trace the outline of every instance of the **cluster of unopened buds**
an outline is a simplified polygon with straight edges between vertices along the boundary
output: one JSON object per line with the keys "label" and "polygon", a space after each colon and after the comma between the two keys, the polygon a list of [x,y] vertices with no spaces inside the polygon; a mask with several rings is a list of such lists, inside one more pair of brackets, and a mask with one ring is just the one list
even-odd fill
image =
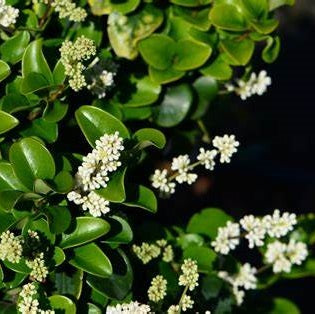
{"label": "cluster of unopened buds", "polygon": [[51,4],[53,8],[54,7],[55,11],[59,13],[59,18],[64,19],[62,18],[67,18],[71,21],[77,22],[81,22],[85,20],[87,16],[87,12],[82,8],[77,6],[75,2],[76,1],[66,0],[53,0]]}
{"label": "cluster of unopened buds", "polygon": [[215,165],[215,158],[220,155],[220,163],[229,163],[233,154],[237,151],[237,147],[239,146],[239,142],[235,140],[235,135],[226,135],[222,136],[217,136],[213,139],[212,144],[215,148],[211,150],[205,150],[204,148],[200,148],[199,154],[197,156],[197,161],[192,164],[188,155],[183,155],[173,158],[171,166],[172,173],[170,174],[167,169],[159,170],[157,168],[151,178],[153,188],[159,189],[162,196],[166,196],[175,193],[176,184],[186,183],[191,184],[197,180],[198,176],[197,174],[192,172],[195,167],[202,165],[208,170],[213,170]]}
{"label": "cluster of unopened buds", "polygon": [[83,210],[88,211],[93,216],[98,217],[110,211],[109,202],[97,193],[97,190],[101,188],[106,188],[109,180],[110,180],[109,175],[117,170],[121,165],[120,156],[121,158],[121,151],[124,150],[123,139],[119,136],[119,132],[115,132],[114,134],[104,134],[100,139],[95,142],[95,148],[87,156],[83,157],[83,163],[79,168],[76,176],[77,184],[74,191],[71,191],[67,196],[69,201],[73,202],[77,205],[81,205]]}
{"label": "cluster of unopened buds", "polygon": [[[255,247],[265,247],[264,251],[264,261],[267,267],[272,267],[273,273],[290,272],[293,265],[301,265],[308,255],[307,245],[303,242],[299,242],[291,238],[288,243],[277,240],[288,235],[294,228],[297,223],[296,214],[287,212],[281,213],[277,208],[272,215],[267,215],[263,217],[256,217],[252,215],[248,215],[240,219],[239,223],[228,221],[226,226],[219,228],[216,238],[211,244],[216,252],[226,255],[240,244],[240,239],[243,237],[247,239],[249,248],[252,249]],[[239,305],[243,302],[244,292],[241,288],[246,290],[251,289],[255,289],[257,281],[256,275],[257,271],[255,267],[251,267],[247,262],[240,269],[238,274],[232,276],[224,271],[218,272],[220,277],[232,285],[237,304]]]}
{"label": "cluster of unopened buds", "polygon": [[6,4],[6,0],[0,0],[0,25],[2,25],[4,27],[9,27],[12,25],[14,25],[19,14],[19,10],[11,6]]}
{"label": "cluster of unopened buds", "polygon": [[234,85],[230,83],[225,85],[228,92],[234,92],[238,95],[239,95],[242,100],[245,100],[250,97],[254,95],[262,95],[267,91],[267,87],[271,85],[272,80],[271,79],[267,74],[267,72],[263,70],[257,76],[257,74],[253,72],[248,80],[246,81],[239,79],[236,81],[237,85]]}

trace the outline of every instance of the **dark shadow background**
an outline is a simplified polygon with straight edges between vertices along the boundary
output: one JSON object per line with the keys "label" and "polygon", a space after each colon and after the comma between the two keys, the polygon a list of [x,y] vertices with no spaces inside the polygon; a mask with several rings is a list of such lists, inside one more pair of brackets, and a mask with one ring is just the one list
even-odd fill
{"label": "dark shadow background", "polygon": [[[277,208],[294,212],[298,214],[310,212],[315,212],[315,122],[315,104],[313,95],[315,90],[315,43],[314,39],[315,29],[315,0],[301,1],[293,8],[286,8],[279,13],[281,24],[279,32],[281,40],[281,52],[277,61],[271,66],[258,62],[254,69],[258,72],[265,68],[274,82],[263,97],[255,96],[245,101],[236,97],[228,98],[225,103],[213,104],[209,111],[206,123],[211,135],[222,134],[235,134],[241,145],[231,164],[218,166],[211,177],[205,172],[192,188],[182,187],[177,191],[176,196],[167,201],[159,202],[159,220],[172,224],[185,223],[193,213],[210,206],[222,208],[236,218],[249,213],[260,215],[270,212]],[[302,313],[314,313],[313,299],[309,297],[315,286],[315,277],[292,281],[281,281],[271,288],[270,294],[290,299],[298,305]],[[201,143],[196,143],[196,152]],[[176,145],[175,140],[171,145]]]}

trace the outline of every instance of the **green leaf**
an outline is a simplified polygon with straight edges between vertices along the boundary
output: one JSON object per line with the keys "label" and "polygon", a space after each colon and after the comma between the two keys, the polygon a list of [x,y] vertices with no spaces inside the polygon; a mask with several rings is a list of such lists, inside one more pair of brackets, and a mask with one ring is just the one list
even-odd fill
{"label": "green leaf", "polygon": [[227,80],[231,78],[232,74],[232,69],[229,65],[224,59],[222,55],[219,55],[213,62],[208,65],[204,66],[201,70],[202,74],[210,76],[218,80]]}
{"label": "green leaf", "polygon": [[202,278],[201,289],[202,294],[206,300],[208,300],[212,298],[216,298],[218,296],[223,285],[223,281],[215,275],[209,275]]}
{"label": "green leaf", "polygon": [[31,42],[25,51],[22,60],[22,72],[23,78],[24,78],[31,73],[35,72],[42,75],[50,84],[53,84],[53,76],[46,60],[43,54],[42,49],[42,42],[41,40],[38,40]]}
{"label": "green leaf", "polygon": [[289,314],[287,313],[294,314],[299,314],[301,313],[297,306],[291,301],[287,299],[278,297],[280,298],[274,298],[273,301],[273,306],[272,310],[267,313],[270,314]]}
{"label": "green leaf", "polygon": [[48,122],[53,123],[58,122],[63,119],[66,114],[68,110],[69,105],[61,102],[57,100],[53,103],[48,103],[43,113],[43,119]]}
{"label": "green leaf", "polygon": [[18,179],[28,188],[32,190],[35,179],[53,179],[55,172],[55,164],[53,159],[51,155],[47,149],[38,141],[31,138],[25,138],[20,141],[13,144],[10,149],[9,153],[9,157],[15,173]]}
{"label": "green leaf", "polygon": [[184,250],[190,246],[201,246],[204,244],[204,240],[203,237],[197,234],[193,234],[187,233],[189,234],[181,234],[177,239],[178,244],[180,245],[183,250]]}
{"label": "green leaf", "polygon": [[176,50],[176,54],[173,60],[173,69],[180,71],[185,71],[193,69],[199,67],[205,63],[210,56],[212,51],[212,48],[206,44],[187,39],[177,41]]}
{"label": "green leaf", "polygon": [[29,43],[30,39],[30,35],[27,31],[23,31],[19,33],[18,33],[14,36],[10,38],[5,42],[2,44],[0,49],[2,57],[3,60],[12,64],[14,64],[20,61],[26,48]]}
{"label": "green leaf", "polygon": [[5,95],[2,99],[2,110],[12,114],[13,113],[27,109],[28,109],[35,105],[29,101],[25,95],[15,93],[11,93],[7,95]]}
{"label": "green leaf", "polygon": [[49,206],[51,207],[46,207],[45,212],[46,215],[48,219],[49,227],[50,231],[54,234],[59,234],[67,230],[70,225],[71,221],[71,214],[68,208],[64,206]]}
{"label": "green leaf", "polygon": [[198,246],[190,246],[185,249],[183,253],[183,259],[190,258],[196,261],[198,265],[198,270],[209,272],[213,271],[212,270],[212,265],[215,260],[217,255],[215,253],[211,248],[204,247]]}
{"label": "green leaf", "polygon": [[157,200],[153,191],[146,187],[141,185],[137,186],[134,185],[128,189],[127,192],[127,196],[126,200],[123,205],[125,205],[133,207],[138,207],[149,211],[150,212],[155,213],[157,210]]}
{"label": "green leaf", "polygon": [[24,192],[13,190],[8,190],[6,191],[1,191],[0,194],[0,209],[4,210],[5,211],[11,211],[23,196],[24,194]]}
{"label": "green leaf", "polygon": [[25,259],[22,257],[19,262],[20,263],[12,263],[6,260],[3,262],[6,267],[15,272],[23,274],[29,274],[31,271],[30,267],[29,269],[25,262]]}
{"label": "green leaf", "polygon": [[83,273],[81,270],[74,268],[70,268],[70,271],[68,268],[67,272],[60,272],[56,271],[54,275],[54,281],[56,289],[58,294],[69,295],[73,296],[75,299],[79,299],[82,291],[83,277]]}
{"label": "green leaf", "polygon": [[0,61],[0,82],[2,81],[10,75],[11,71],[9,65],[5,62],[1,60]]}
{"label": "green leaf", "polygon": [[198,101],[196,109],[192,115],[191,116],[192,119],[196,120],[201,118],[207,111],[209,106],[216,97],[218,92],[218,86],[217,81],[213,78],[209,76],[202,76],[204,77],[199,77],[193,84],[193,86],[198,96]]}
{"label": "green leaf", "polygon": [[216,27],[232,31],[244,31],[248,29],[248,24],[244,16],[237,6],[230,4],[226,3],[222,3],[214,6],[210,12],[209,18]]}
{"label": "green leaf", "polygon": [[9,114],[5,112],[0,110],[0,122],[1,120],[0,129],[0,134],[6,133],[7,132],[15,127],[19,124],[19,122],[16,118]]}
{"label": "green leaf", "polygon": [[171,67],[176,53],[176,42],[168,36],[160,34],[155,34],[141,41],[138,46],[140,52],[143,59],[150,65],[156,69],[162,70],[166,70],[166,69]]}
{"label": "green leaf", "polygon": [[243,7],[244,7],[246,11],[250,14],[251,17],[258,20],[264,17],[268,14],[268,0],[242,0]]}
{"label": "green leaf", "polygon": [[169,68],[165,70],[159,70],[154,68],[150,66],[149,68],[149,72],[151,79],[155,82],[159,84],[166,84],[175,81],[179,79],[185,75],[185,72],[176,70]]}
{"label": "green leaf", "polygon": [[74,185],[74,180],[71,174],[67,171],[62,171],[58,173],[52,182],[49,182],[49,187],[50,185],[51,189],[58,193],[63,193],[61,194],[67,193],[71,191]]}
{"label": "green leaf", "polygon": [[76,307],[72,300],[64,296],[60,295],[54,295],[49,297],[50,304],[52,308],[56,311],[56,313],[60,312],[64,314],[76,314]]}
{"label": "green leaf", "polygon": [[163,22],[163,12],[155,6],[148,4],[136,13],[126,16],[125,16],[116,12],[110,14],[109,18],[108,35],[111,45],[115,52],[119,57],[123,57],[132,60],[136,58],[138,54],[138,48],[137,46],[139,41],[147,37],[155,31]]}
{"label": "green leaf", "polygon": [[130,80],[129,80],[124,88],[118,96],[116,102],[123,104],[126,108],[126,106],[131,107],[137,107],[146,106],[155,102],[158,98],[161,91],[161,86],[153,81],[149,76],[139,77],[131,76]]}
{"label": "green leaf", "polygon": [[111,0],[88,0],[88,2],[91,7],[92,13],[95,15],[102,15],[109,14],[113,12],[119,12],[125,14],[133,11],[137,8],[140,3],[140,0],[123,0],[119,1]]}
{"label": "green leaf", "polygon": [[221,210],[216,208],[207,208],[198,213],[194,214],[190,220],[187,226],[187,232],[201,234],[209,236],[211,239],[215,239],[219,227],[223,227],[229,221],[233,221],[232,217],[231,217]]}
{"label": "green leaf", "polygon": [[98,246],[94,242],[86,245],[78,247],[73,250],[73,254],[70,260],[69,259],[69,264],[90,274],[101,277],[109,277],[112,273],[112,266],[108,258]]}
{"label": "green leaf", "polygon": [[163,127],[172,127],[180,123],[186,116],[192,104],[193,98],[191,90],[188,85],[182,84],[168,89],[160,106],[157,107],[154,112],[154,122]]}
{"label": "green leaf", "polygon": [[211,0],[170,0],[170,2],[175,4],[187,7],[197,7],[209,4],[213,1]]}
{"label": "green leaf", "polygon": [[110,114],[98,108],[90,106],[82,106],[75,112],[76,119],[82,131],[90,145],[94,147],[95,141],[105,134],[111,134],[117,131],[122,138],[129,138],[129,132],[123,123],[116,118]]}
{"label": "green leaf", "polygon": [[7,213],[1,210],[0,211],[0,231],[1,233],[5,231],[13,224],[14,224],[15,220],[14,216],[10,213]]}
{"label": "green leaf", "polygon": [[160,131],[156,129],[150,128],[144,128],[135,132],[133,136],[140,144],[145,145],[151,145],[155,146],[160,149],[164,148],[164,147],[166,143],[166,139],[163,133]]}
{"label": "green leaf", "polygon": [[0,191],[7,190],[15,190],[27,192],[29,190],[19,181],[14,173],[12,165],[9,163],[4,161],[0,161]]}
{"label": "green leaf", "polygon": [[102,310],[98,307],[95,305],[91,303],[87,303],[88,307],[88,314],[102,314]]}
{"label": "green leaf", "polygon": [[237,65],[241,65],[245,66],[250,60],[252,56],[254,51],[255,45],[253,41],[249,39],[243,39],[242,41],[230,40],[226,39],[226,40],[221,41],[220,45],[223,50],[229,57],[232,61],[232,63],[230,64]]}
{"label": "green leaf", "polygon": [[27,234],[28,230],[31,229],[29,230],[39,231],[44,234],[47,239],[53,244],[55,241],[55,235],[51,233],[49,227],[48,222],[43,218],[39,218],[41,219],[34,220],[30,220],[23,228],[23,233],[24,235]]}
{"label": "green leaf", "polygon": [[63,84],[66,78],[65,69],[60,59],[56,64],[52,74],[53,74],[53,76],[54,84],[58,85]]}
{"label": "green leaf", "polygon": [[102,278],[91,275],[88,275],[86,279],[87,284],[101,294],[109,298],[117,299],[119,300],[123,300],[131,289],[133,277],[132,269],[129,261],[127,257],[123,251],[118,250],[122,258],[125,265],[126,271],[124,275],[113,274],[108,278]]}
{"label": "green leaf", "polygon": [[278,36],[274,38],[272,37],[268,37],[266,46],[263,50],[262,52],[262,56],[263,60],[267,63],[273,63],[277,58],[279,54],[280,50],[280,46],[281,46],[280,42],[280,38]]}
{"label": "green leaf", "polygon": [[32,73],[29,73],[23,78],[20,89],[22,94],[24,94],[24,95],[37,92],[41,90],[49,88],[51,84],[49,82],[42,74],[34,72],[30,72]]}
{"label": "green leaf", "polygon": [[256,22],[252,22],[251,24],[256,31],[262,34],[268,34],[272,32],[278,27],[279,23],[279,21],[275,19],[267,19],[269,20],[265,20]]}
{"label": "green leaf", "polygon": [[133,238],[133,233],[131,228],[127,221],[122,218],[118,216],[111,216],[108,218],[111,226],[111,228],[110,232],[106,235],[106,239],[103,241],[104,243],[115,244],[115,245],[119,244],[123,244],[131,242]]}
{"label": "green leaf", "polygon": [[112,174],[106,188],[99,189],[95,191],[96,193],[104,198],[109,201],[112,202],[120,203],[124,201],[126,197],[125,190],[124,181],[125,179],[126,167],[119,169]]}
{"label": "green leaf", "polygon": [[60,265],[65,261],[66,257],[62,249],[56,246],[55,245],[53,259],[55,265],[54,266],[56,267]]}
{"label": "green leaf", "polygon": [[104,220],[99,218],[89,217],[76,217],[75,224],[68,229],[67,232],[62,234],[62,239],[59,246],[64,249],[81,245],[92,241],[108,233],[110,229],[110,225]]}
{"label": "green leaf", "polygon": [[287,5],[293,6],[295,4],[295,0],[269,0],[269,10],[272,11],[282,6]]}

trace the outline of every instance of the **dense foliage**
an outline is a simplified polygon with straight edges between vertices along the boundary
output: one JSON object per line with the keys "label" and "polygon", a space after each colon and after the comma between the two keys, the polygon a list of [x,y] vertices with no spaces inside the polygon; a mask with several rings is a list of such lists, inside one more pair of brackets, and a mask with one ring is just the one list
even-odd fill
{"label": "dense foliage", "polygon": [[[0,98],[0,313],[149,313],[178,313],[182,311],[223,313],[252,312],[253,307],[257,313],[300,313],[295,304],[284,298],[268,298],[265,290],[278,280],[300,278],[315,274],[315,261],[311,248],[315,240],[315,217],[311,215],[299,216],[276,210],[263,217],[248,215],[238,221],[217,208],[208,208],[196,213],[194,208],[190,209],[191,219],[173,226],[157,218],[160,199],[171,197],[176,199],[176,188],[183,183],[197,183],[199,171],[209,174],[217,164],[229,163],[241,145],[234,135],[212,134],[208,121],[209,108],[230,100],[235,95],[243,99],[265,93],[272,80],[264,70],[253,71],[258,63],[273,63],[279,55],[280,41],[277,30],[276,8],[294,4],[294,0],[80,0],[0,0]],[[247,245],[252,252],[250,256],[243,252]]]}

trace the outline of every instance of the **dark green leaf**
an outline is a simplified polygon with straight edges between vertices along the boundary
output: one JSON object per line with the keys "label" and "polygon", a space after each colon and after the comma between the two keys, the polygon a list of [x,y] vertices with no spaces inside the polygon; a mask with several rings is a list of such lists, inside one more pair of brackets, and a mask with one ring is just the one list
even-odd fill
{"label": "dark green leaf", "polygon": [[2,81],[10,75],[11,71],[9,65],[5,62],[1,60],[0,61],[0,82]]}
{"label": "dark green leaf", "polygon": [[49,226],[50,230],[53,234],[58,234],[63,232],[69,228],[71,221],[71,214],[68,208],[64,206],[49,206],[51,207],[46,207],[45,213],[48,219]]}
{"label": "dark green leaf", "polygon": [[60,295],[54,295],[49,297],[50,304],[51,306],[55,311],[57,313],[61,311],[61,313],[66,314],[75,314],[77,313],[75,304],[74,304],[72,300],[64,296]]}

